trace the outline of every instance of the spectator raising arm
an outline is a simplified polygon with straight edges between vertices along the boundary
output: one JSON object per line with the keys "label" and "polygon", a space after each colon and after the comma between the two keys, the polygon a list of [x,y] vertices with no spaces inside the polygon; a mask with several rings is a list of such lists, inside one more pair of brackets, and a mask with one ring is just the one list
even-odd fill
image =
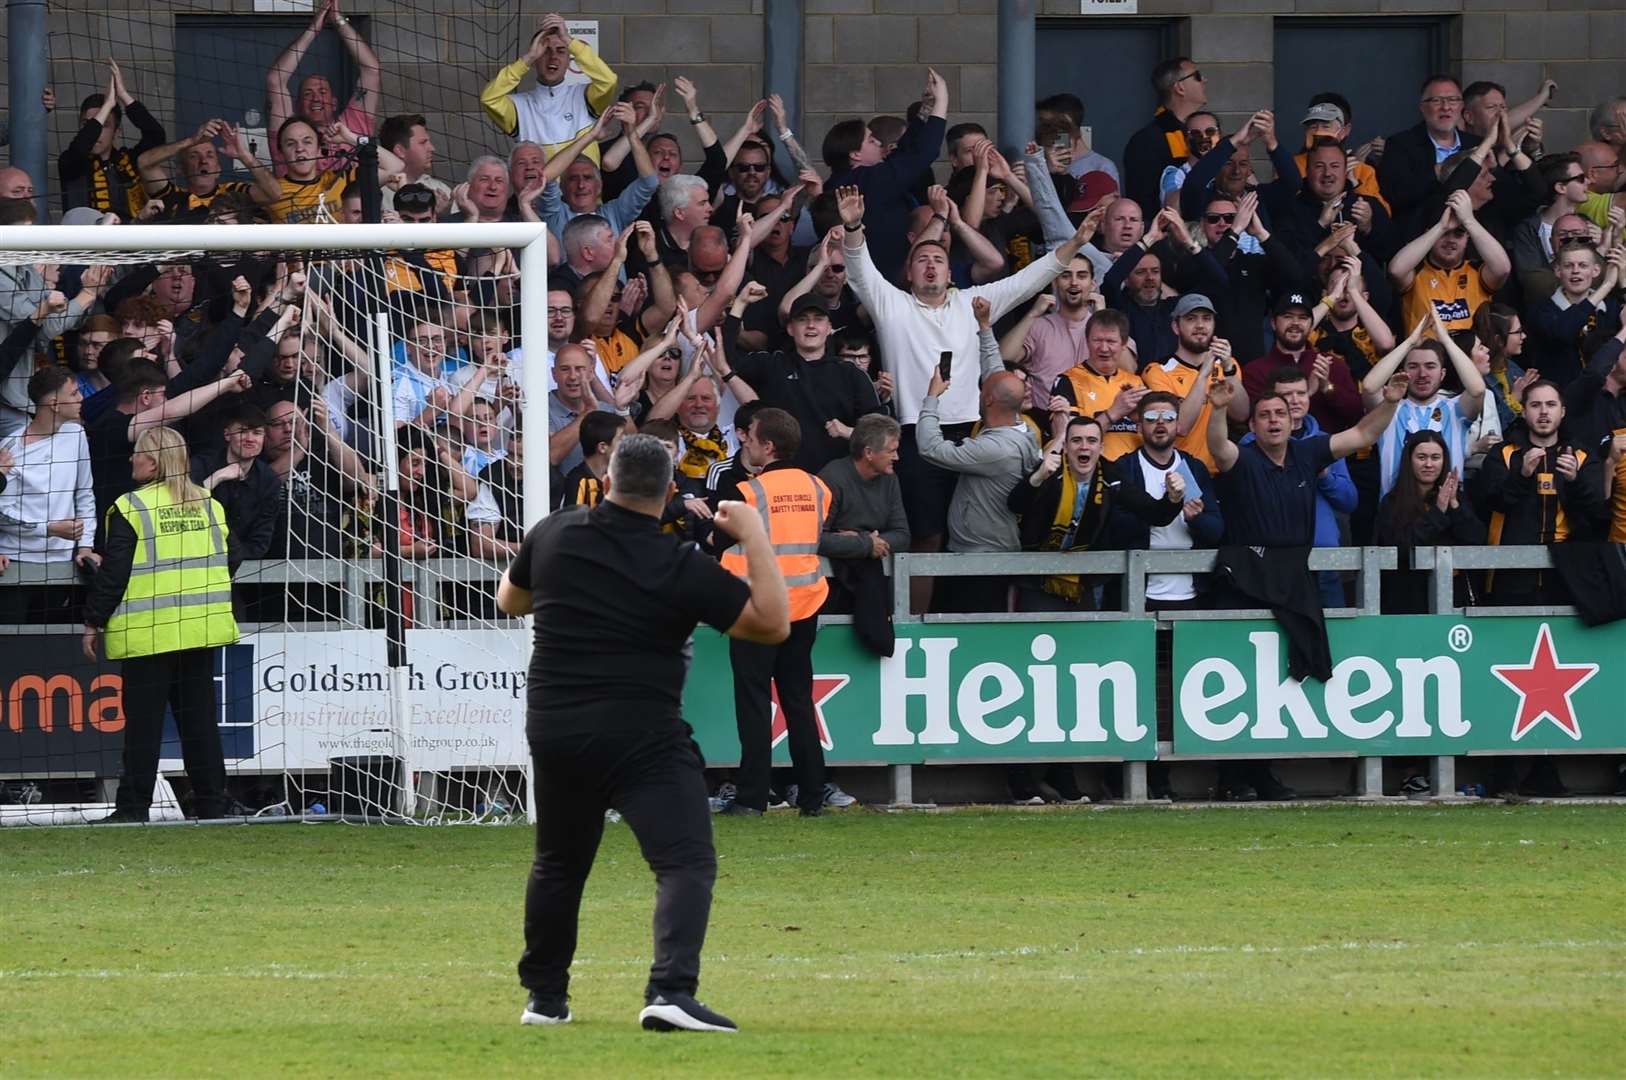
{"label": "spectator raising arm", "polygon": [[238,371],[219,380],[181,394],[132,416],[128,425],[128,439],[132,445],[147,428],[158,426],[171,426],[176,421],[199,412],[224,394],[247,392],[252,386],[252,380],[246,372]]}
{"label": "spectator raising arm", "polygon": [[[1397,372],[1407,356],[1423,338],[1431,321],[1425,316],[1408,336],[1373,365],[1362,381],[1361,388],[1364,402],[1368,408],[1376,407],[1391,377]],[[1480,384],[1483,393],[1483,382],[1481,377]]]}
{"label": "spectator raising arm", "polygon": [[1373,446],[1393,420],[1398,403],[1406,396],[1410,381],[1404,373],[1396,373],[1382,388],[1382,400],[1353,427],[1331,435],[1329,447],[1333,457],[1341,459]]}

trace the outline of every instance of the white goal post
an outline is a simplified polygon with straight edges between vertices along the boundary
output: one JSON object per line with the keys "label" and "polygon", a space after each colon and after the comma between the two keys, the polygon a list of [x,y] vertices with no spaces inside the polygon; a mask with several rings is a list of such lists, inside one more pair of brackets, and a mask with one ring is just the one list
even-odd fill
{"label": "white goal post", "polygon": [[[306,224],[58,226],[48,225],[0,227],[0,263],[108,264],[131,266],[192,260],[212,253],[307,256],[318,261],[347,260],[394,253],[508,249],[518,256],[517,288],[507,296],[516,298],[521,386],[518,422],[536,443],[535,463],[521,472],[518,519],[527,528],[546,514],[551,499],[546,436],[549,429],[547,279],[548,232],[540,222],[476,224]],[[422,685],[423,673],[410,673],[404,659],[391,659],[389,692],[396,773],[365,778],[383,804],[377,816],[412,821],[416,807],[420,820],[456,820],[455,799],[431,797],[427,813],[423,809],[419,775],[444,774],[448,766],[430,751],[413,751],[412,713],[404,693],[411,679]],[[387,446],[379,456],[385,492],[394,496],[397,479],[394,417],[389,413],[391,366],[397,359],[388,320],[383,313],[366,312],[365,339],[357,343],[368,355],[383,399],[373,401],[379,436]],[[347,579],[346,633],[331,636],[332,645],[301,648],[295,640],[280,662],[292,673],[296,654],[302,659],[342,649],[358,635],[377,635],[379,626],[349,613],[370,604],[390,608],[377,594],[392,587],[369,569]],[[406,657],[409,634],[425,649],[424,663],[444,661],[429,639],[445,641],[458,630],[437,630],[434,614],[414,625],[410,611],[405,622],[384,632],[392,641],[391,656]],[[71,822],[91,820],[110,807],[81,804],[71,807],[34,806],[21,816],[25,822]],[[478,649],[481,632],[489,634],[493,626],[476,611],[466,609],[457,615],[471,631],[453,649]],[[486,804],[471,813],[477,819],[493,816],[493,780],[468,797]],[[353,654],[361,664],[382,665],[382,650],[371,647]],[[419,586],[439,572],[426,564],[411,572]],[[324,577],[319,566],[300,583],[314,585],[337,578]],[[526,816],[534,821],[533,792],[525,791]],[[429,586],[456,587],[459,580],[447,575]],[[313,816],[320,812],[295,804],[289,812]],[[288,634],[298,637],[297,620],[288,615]],[[527,789],[531,781],[528,758],[521,764]],[[372,758],[330,759],[330,763],[379,760]],[[374,592],[357,595],[354,580]],[[290,679],[286,695],[291,701],[297,693]],[[525,635],[524,653],[529,654],[528,631],[515,631]],[[503,655],[511,650],[504,631]],[[499,764],[509,768],[516,763],[503,758]],[[473,760],[474,768],[495,763]],[[523,709],[523,686],[517,701]],[[309,754],[301,759],[309,770]],[[521,669],[524,661],[510,657]]]}

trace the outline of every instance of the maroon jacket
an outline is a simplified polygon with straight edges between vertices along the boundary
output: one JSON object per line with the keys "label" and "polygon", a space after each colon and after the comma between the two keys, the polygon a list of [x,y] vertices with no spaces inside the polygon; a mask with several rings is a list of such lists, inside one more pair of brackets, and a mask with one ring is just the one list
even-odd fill
{"label": "maroon jacket", "polygon": [[[1359,388],[1343,358],[1329,353],[1331,389],[1312,395],[1309,411],[1328,435],[1343,431],[1357,424],[1365,410]],[[1280,367],[1289,366],[1297,368],[1309,378],[1313,371],[1316,349],[1308,346],[1301,352],[1296,360],[1277,345],[1263,355],[1245,365],[1243,369],[1243,384],[1251,402],[1268,392],[1271,376]]]}

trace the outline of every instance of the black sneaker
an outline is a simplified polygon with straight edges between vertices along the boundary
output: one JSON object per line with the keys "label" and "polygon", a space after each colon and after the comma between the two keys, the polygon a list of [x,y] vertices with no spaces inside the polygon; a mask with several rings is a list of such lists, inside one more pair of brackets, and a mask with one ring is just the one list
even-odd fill
{"label": "black sneaker", "polygon": [[1239,802],[1257,801],[1260,796],[1254,787],[1245,783],[1236,784],[1221,784],[1215,790],[1215,796],[1218,801]]}
{"label": "black sneaker", "polygon": [[754,817],[765,815],[763,810],[747,806],[735,801],[731,801],[718,811],[719,816],[731,816]]}
{"label": "black sneaker", "polygon": [[149,811],[129,808],[115,809],[112,813],[96,822],[102,824],[116,824],[149,823]]}
{"label": "black sneaker", "polygon": [[799,816],[807,818],[826,816],[823,807],[804,807],[799,809]]}
{"label": "black sneaker", "polygon": [[533,992],[529,996],[521,1018],[521,1025],[554,1025],[570,1023],[573,1018],[568,1005],[568,995],[546,996]]}
{"label": "black sneaker", "polygon": [[731,1019],[709,1009],[689,995],[675,992],[664,992],[656,997],[641,1010],[639,1017],[642,1029],[661,1032],[686,1031],[737,1033],[738,1027]]}

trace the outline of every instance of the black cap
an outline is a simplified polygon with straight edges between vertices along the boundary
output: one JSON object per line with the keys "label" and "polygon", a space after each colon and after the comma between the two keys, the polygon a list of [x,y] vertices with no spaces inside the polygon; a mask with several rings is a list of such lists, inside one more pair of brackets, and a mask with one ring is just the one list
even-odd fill
{"label": "black cap", "polygon": [[794,321],[807,311],[816,311],[829,319],[830,313],[824,302],[819,298],[810,292],[805,293],[792,304],[789,314],[789,320]]}
{"label": "black cap", "polygon": [[1313,314],[1313,304],[1307,300],[1305,292],[1290,292],[1279,295],[1272,308],[1272,316],[1279,316],[1294,308],[1301,308],[1307,313]]}

